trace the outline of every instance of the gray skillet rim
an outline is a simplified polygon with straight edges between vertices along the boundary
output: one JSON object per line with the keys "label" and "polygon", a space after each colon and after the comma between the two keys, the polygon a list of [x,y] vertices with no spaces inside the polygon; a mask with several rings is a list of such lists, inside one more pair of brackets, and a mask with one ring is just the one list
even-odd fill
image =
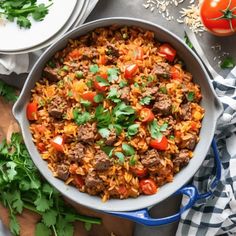
{"label": "gray skillet rim", "polygon": [[[90,22],[80,26],[70,31],[49,47],[38,60],[30,72],[19,97],[13,108],[13,113],[21,128],[24,141],[33,161],[45,179],[62,193],[67,198],[77,203],[97,210],[108,211],[132,211],[150,207],[162,201],[170,196],[188,182],[199,168],[204,160],[213,138],[217,120],[223,111],[222,105],[216,95],[207,73],[201,61],[189,47],[179,38],[168,30],[158,25],[148,21],[134,18],[122,17],[112,17],[110,18],[105,18]],[[98,27],[105,27],[113,24],[124,25],[131,26],[131,25],[154,31],[156,36],[157,40],[168,42],[174,46],[179,54],[184,60],[187,65],[187,69],[193,73],[196,72],[201,79],[194,80],[201,85],[202,93],[208,96],[203,98],[202,105],[206,110],[206,114],[203,120],[202,127],[200,134],[201,138],[194,151],[195,156],[191,159],[190,163],[175,176],[173,182],[166,184],[160,188],[156,194],[148,196],[140,196],[134,199],[129,198],[124,200],[112,199],[104,203],[102,202],[100,197],[94,196],[79,192],[76,188],[64,184],[64,182],[52,176],[52,172],[48,169],[47,164],[40,156],[33,142],[29,129],[29,123],[26,117],[25,110],[30,97],[30,91],[40,76],[43,66],[55,52],[63,48],[67,43],[69,38],[76,38]]]}

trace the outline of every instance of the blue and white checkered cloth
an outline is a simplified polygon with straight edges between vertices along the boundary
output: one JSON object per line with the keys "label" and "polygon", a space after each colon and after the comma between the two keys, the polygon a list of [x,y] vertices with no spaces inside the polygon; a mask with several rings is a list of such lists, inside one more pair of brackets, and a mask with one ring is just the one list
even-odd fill
{"label": "blue and white checkered cloth", "polygon": [[[209,236],[222,235],[220,236],[236,235],[236,66],[225,79],[223,83],[212,81],[216,92],[224,106],[224,112],[218,121],[216,133],[215,135],[222,163],[222,176],[220,181],[216,188],[215,188],[211,197],[203,201],[197,203],[189,210],[183,213],[177,231],[176,236]],[[214,158],[210,149],[202,166],[194,176],[192,184],[196,186],[200,193],[208,192],[214,171]],[[183,196],[182,204],[186,204],[189,198]]]}

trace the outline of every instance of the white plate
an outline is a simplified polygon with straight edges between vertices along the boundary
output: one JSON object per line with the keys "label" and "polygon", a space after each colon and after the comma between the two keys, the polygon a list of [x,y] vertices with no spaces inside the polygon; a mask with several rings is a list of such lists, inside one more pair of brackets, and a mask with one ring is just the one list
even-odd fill
{"label": "white plate", "polygon": [[[0,53],[3,54],[20,54],[27,53],[39,50],[44,48],[48,46],[58,39],[62,35],[71,28],[72,28],[76,25],[74,25],[76,20],[82,18],[86,11],[89,3],[89,0],[79,0],[77,2],[73,12],[69,19],[66,23],[54,36],[47,40],[42,43],[30,48],[26,49],[9,51],[3,50],[2,51],[0,47]],[[0,39],[0,45],[1,43],[1,37]]]}
{"label": "white plate", "polygon": [[0,43],[0,51],[17,51],[26,49],[31,48],[40,44],[44,42],[55,35],[66,23],[68,21],[74,10],[77,2],[77,0],[55,0],[51,1],[45,0],[39,0],[38,3],[44,3],[47,5],[53,2],[52,6],[49,7],[49,11],[44,20],[39,22],[32,20],[32,24],[30,29],[19,28],[16,22],[8,22],[8,21],[0,26],[0,36],[1,34]]}

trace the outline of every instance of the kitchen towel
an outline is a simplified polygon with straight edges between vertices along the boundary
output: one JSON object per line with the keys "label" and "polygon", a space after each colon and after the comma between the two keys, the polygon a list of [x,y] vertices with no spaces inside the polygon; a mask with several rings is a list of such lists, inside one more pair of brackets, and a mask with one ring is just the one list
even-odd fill
{"label": "kitchen towel", "polygon": [[[37,60],[40,55],[42,54],[43,50],[39,50],[31,53],[29,53],[14,55],[0,54],[0,74],[5,75],[9,75],[14,72],[17,74],[26,73],[28,73],[31,69]],[[89,3],[85,13],[79,22],[77,22],[76,26],[77,26],[83,23],[89,15],[96,5],[99,0],[86,0],[90,2]]]}
{"label": "kitchen towel", "polygon": [[[220,236],[236,235],[236,66],[225,79],[223,83],[213,81],[213,85],[218,96],[224,107],[224,111],[218,122],[215,136],[222,163],[222,175],[221,180],[213,192],[212,196],[205,200],[198,202],[190,209],[182,214],[176,235],[177,236],[181,236],[185,235],[192,236],[209,236],[222,235]],[[212,178],[212,173],[214,173],[214,159],[212,150],[209,150],[208,154],[201,167],[195,175],[192,184],[196,186],[200,193],[204,193],[209,191]],[[187,197],[183,196],[182,204],[185,205],[188,201]]]}

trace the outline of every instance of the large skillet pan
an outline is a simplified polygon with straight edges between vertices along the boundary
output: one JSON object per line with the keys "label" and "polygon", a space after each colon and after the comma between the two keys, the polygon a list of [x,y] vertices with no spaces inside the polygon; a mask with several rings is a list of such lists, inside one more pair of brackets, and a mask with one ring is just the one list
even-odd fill
{"label": "large skillet pan", "polygon": [[[63,195],[77,203],[94,209],[109,212],[122,212],[122,217],[124,212],[147,208],[156,204],[167,198],[177,191],[186,194],[190,196],[190,200],[187,207],[190,207],[196,199],[196,191],[192,188],[187,187],[181,189],[191,178],[200,167],[208,151],[212,141],[216,125],[216,122],[222,112],[222,106],[217,97],[214,91],[209,78],[201,62],[186,44],[172,33],[162,27],[152,23],[143,20],[121,17],[123,18],[108,18],[95,21],[85,24],[71,31],[65,35],[59,40],[47,49],[35,64],[28,77],[18,100],[13,108],[13,113],[20,125],[25,143],[30,154],[36,166],[47,181],[60,191]],[[31,93],[31,89],[34,88],[35,84],[40,78],[45,63],[58,51],[65,47],[70,38],[76,38],[89,32],[98,27],[103,27],[114,24],[138,26],[155,32],[155,36],[158,41],[169,42],[177,50],[178,54],[184,61],[188,70],[194,75],[194,81],[200,85],[202,91],[203,97],[201,105],[205,108],[205,116],[203,120],[200,135],[200,140],[194,151],[194,156],[187,166],[178,173],[174,178],[173,182],[163,185],[155,195],[145,196],[140,196],[135,199],[128,199],[124,200],[114,199],[102,203],[100,198],[79,192],[75,187],[65,185],[64,182],[54,177],[48,168],[47,163],[41,157],[32,140],[32,136],[29,130],[29,123],[26,117],[26,106],[30,99]],[[149,225],[158,224],[149,220],[145,221],[146,213],[138,211],[135,216],[124,216],[138,221],[136,217],[142,217],[142,223]]]}

